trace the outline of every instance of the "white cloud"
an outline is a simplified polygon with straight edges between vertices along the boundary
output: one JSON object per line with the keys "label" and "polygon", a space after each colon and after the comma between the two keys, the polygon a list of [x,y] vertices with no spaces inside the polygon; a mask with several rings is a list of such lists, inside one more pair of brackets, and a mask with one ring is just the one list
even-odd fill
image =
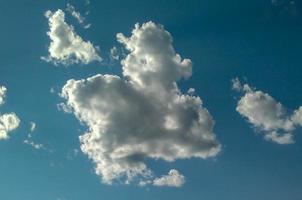
{"label": "white cloud", "polygon": [[153,181],[153,185],[158,186],[176,187],[181,187],[185,182],[185,177],[176,170],[175,169],[171,169],[168,174],[169,175],[164,175],[158,178],[155,178]]}
{"label": "white cloud", "polygon": [[0,105],[4,104],[5,103],[5,99],[7,90],[5,86],[0,86]]}
{"label": "white cloud", "polygon": [[297,125],[298,125],[302,126],[302,106],[301,106],[296,110],[295,110],[293,115],[292,115],[291,119],[293,122],[294,123]]}
{"label": "white cloud", "polygon": [[84,16],[82,16],[80,12],[76,10],[74,6],[69,3],[67,5],[66,11],[70,13],[70,15],[74,17],[81,26],[86,29],[90,28],[91,24],[86,24],[85,21],[86,20]]}
{"label": "white cloud", "polygon": [[0,140],[7,139],[9,139],[9,133],[14,130],[18,127],[20,123],[20,119],[18,117],[15,113],[5,113],[7,114],[0,115]]}
{"label": "white cloud", "polygon": [[46,149],[43,144],[38,144],[30,140],[26,139],[23,141],[23,143],[28,145],[32,147],[34,147],[32,148],[39,150],[37,149],[42,149],[46,150]]}
{"label": "white cloud", "polygon": [[120,58],[120,56],[117,48],[115,46],[111,48],[110,51],[110,56],[111,60],[119,60]]}
{"label": "white cloud", "polygon": [[30,132],[34,132],[36,128],[36,123],[34,122],[30,122]]}
{"label": "white cloud", "polygon": [[195,89],[193,88],[189,88],[187,92],[189,95],[194,95],[195,93]]}
{"label": "white cloud", "polygon": [[36,123],[34,122],[30,122],[30,132],[27,136],[27,139],[23,140],[23,143],[30,146],[31,147],[37,150],[43,149],[41,150],[47,150],[50,152],[52,151],[50,150],[48,150],[44,145],[42,144],[37,143],[32,140],[33,135],[32,134],[36,129]]}
{"label": "white cloud", "polygon": [[244,94],[238,102],[236,109],[240,114],[244,117],[258,130],[264,134],[265,139],[281,144],[290,144],[294,142],[292,133],[299,121],[300,112],[298,110],[293,113],[296,113],[292,116],[288,114],[285,107],[268,94],[258,90],[253,89],[247,84],[242,85],[237,77],[236,79],[233,79],[233,89],[244,92]]}
{"label": "white cloud", "polygon": [[89,41],[84,41],[74,30],[73,26],[69,25],[65,22],[65,15],[63,11],[59,9],[55,12],[48,11],[44,14],[49,20],[49,25],[50,31],[47,33],[50,38],[51,42],[48,49],[49,53],[49,57],[43,57],[41,58],[49,62],[53,62],[55,64],[62,64],[67,65],[77,63],[82,63],[87,64],[93,61],[101,61],[101,57],[98,55],[97,48]]}
{"label": "white cloud", "polygon": [[215,156],[220,150],[221,146],[213,132],[214,121],[207,109],[203,107],[202,100],[197,96],[182,94],[178,87],[176,82],[182,78],[189,78],[192,72],[190,60],[181,58],[175,51],[172,45],[172,37],[161,25],[157,25],[151,22],[140,25],[136,24],[131,37],[127,37],[122,34],[117,35],[118,40],[128,49],[129,53],[122,62],[124,77],[112,75],[103,75],[99,74],[82,80],[68,80],[62,90],[62,97],[66,99],[66,106],[70,107],[77,118],[89,127],[87,132],[80,137],[81,149],[95,164],[95,172],[100,175],[104,183],[110,184],[116,181],[123,181],[127,183],[134,181],[151,181],[153,173],[144,162],[146,158],[159,159],[171,162],[178,159],[195,158],[207,158]]}
{"label": "white cloud", "polygon": [[[2,140],[9,139],[9,135],[11,131],[15,130],[19,126],[20,122],[20,120],[16,114],[14,113],[9,113],[1,114],[0,112],[0,140]],[[0,105],[4,104],[7,91],[7,88],[4,86],[0,86]]]}

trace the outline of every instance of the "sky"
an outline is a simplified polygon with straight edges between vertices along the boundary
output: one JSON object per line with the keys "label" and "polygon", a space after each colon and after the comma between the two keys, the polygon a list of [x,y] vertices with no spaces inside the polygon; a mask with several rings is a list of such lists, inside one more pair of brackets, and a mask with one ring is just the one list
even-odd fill
{"label": "sky", "polygon": [[231,1],[213,0],[183,1],[179,0],[127,1],[115,0],[107,1],[85,0],[52,1],[51,0],[0,1],[0,21],[2,28],[0,36],[0,199],[13,200],[27,199],[34,200],[112,200],[137,199],[150,200],[181,199],[228,200],[285,200],[300,200],[302,195],[302,135],[302,109],[301,80],[302,6],[299,0],[279,0]]}

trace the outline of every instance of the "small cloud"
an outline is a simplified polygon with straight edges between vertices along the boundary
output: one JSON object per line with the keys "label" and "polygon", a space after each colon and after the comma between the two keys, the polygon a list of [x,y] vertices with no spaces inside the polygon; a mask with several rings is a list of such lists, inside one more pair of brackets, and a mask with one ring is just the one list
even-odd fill
{"label": "small cloud", "polygon": [[9,133],[19,127],[20,121],[20,120],[16,114],[14,113],[8,113],[1,115],[0,116],[0,140],[7,139],[9,139]]}
{"label": "small cloud", "polygon": [[50,93],[54,94],[55,92],[55,88],[53,87],[50,88]]}
{"label": "small cloud", "polygon": [[5,86],[0,86],[0,105],[4,104],[5,103],[5,99],[7,90]]}
{"label": "small cloud", "polygon": [[110,58],[113,60],[119,60],[120,57],[119,54],[118,50],[115,46],[111,48],[110,51]]}
{"label": "small cloud", "polygon": [[[20,121],[19,117],[14,113],[13,112],[11,113],[0,114],[0,140],[4,140],[9,139],[9,135],[11,132],[19,127]],[[0,86],[0,105],[4,104],[7,91],[7,88],[4,86]]]}
{"label": "small cloud", "polygon": [[49,21],[49,26],[50,30],[47,33],[51,41],[48,49],[49,55],[46,57],[41,57],[41,59],[47,62],[52,62],[56,65],[61,64],[66,65],[66,66],[71,64],[80,63],[87,64],[93,61],[98,61],[99,63],[102,59],[98,54],[98,48],[89,41],[85,41],[75,32],[74,27],[70,25],[65,22],[65,13],[60,9],[53,13],[50,11],[46,11],[45,15]]}
{"label": "small cloud", "polygon": [[74,6],[72,6],[69,2],[67,5],[66,11],[77,20],[78,23],[85,29],[87,29],[91,27],[91,23],[87,24],[85,22],[86,20],[84,16],[82,16],[80,12],[76,10]]}
{"label": "small cloud", "polygon": [[185,177],[176,170],[175,169],[171,169],[168,174],[169,175],[164,175],[158,178],[156,178],[153,180],[153,184],[154,186],[158,186],[163,187],[161,186],[174,187],[181,187],[185,182]]}
{"label": "small cloud", "polygon": [[264,134],[264,139],[280,144],[290,144],[294,143],[293,136],[293,132],[297,127],[302,125],[302,107],[294,111],[291,115],[287,113],[286,109],[281,103],[276,101],[273,97],[268,94],[264,92],[251,87],[247,84],[242,85],[238,78],[232,79],[232,88],[237,91],[244,92],[243,96],[239,100],[237,104],[236,111],[244,117],[258,131]]}
{"label": "small cloud", "polygon": [[57,109],[60,111],[62,111],[66,113],[72,113],[72,108],[64,103],[58,103],[57,105]]}
{"label": "small cloud", "polygon": [[23,141],[23,143],[28,145],[32,147],[34,147],[32,148],[39,150],[37,149],[42,149],[46,150],[46,149],[43,144],[38,144],[30,140],[26,139]]}
{"label": "small cloud", "polygon": [[30,122],[30,132],[34,132],[36,128],[36,123],[34,122]]}
{"label": "small cloud", "polygon": [[186,92],[190,95],[194,95],[195,93],[195,89],[193,88],[188,88],[190,89]]}

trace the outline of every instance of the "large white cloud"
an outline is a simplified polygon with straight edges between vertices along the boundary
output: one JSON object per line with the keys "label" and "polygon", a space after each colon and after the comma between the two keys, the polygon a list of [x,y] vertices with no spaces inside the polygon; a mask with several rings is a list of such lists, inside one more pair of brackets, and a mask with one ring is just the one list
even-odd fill
{"label": "large white cloud", "polygon": [[47,33],[50,38],[51,42],[48,49],[49,53],[49,57],[43,58],[44,60],[53,62],[56,64],[60,63],[66,65],[77,63],[82,63],[87,64],[93,61],[101,61],[101,57],[98,55],[97,48],[89,41],[85,41],[75,32],[73,27],[65,22],[65,15],[63,11],[59,9],[55,12],[47,11],[45,14],[49,21],[49,27],[50,29],[48,33]]}
{"label": "large white cloud", "polygon": [[153,185],[158,186],[178,187],[181,187],[185,182],[185,177],[176,170],[175,169],[171,169],[168,174],[169,175],[164,175],[158,178],[155,178],[153,181]]}
{"label": "large white cloud", "polygon": [[0,105],[4,104],[5,103],[5,99],[7,90],[5,86],[0,86]]}
{"label": "large white cloud", "polygon": [[203,107],[202,100],[197,96],[190,94],[182,94],[175,82],[181,79],[190,77],[192,70],[192,65],[190,59],[182,59],[175,51],[172,45],[172,37],[161,25],[157,25],[151,22],[140,25],[136,24],[131,37],[127,37],[122,34],[117,34],[118,41],[125,45],[129,53],[122,62],[124,77],[112,75],[103,75],[99,74],[82,80],[68,80],[62,90],[62,95],[66,100],[67,106],[71,108],[76,117],[82,122],[88,126],[87,132],[80,137],[81,149],[95,164],[95,172],[102,177],[103,182],[110,184],[116,181],[122,181],[127,183],[134,181],[152,180],[153,174],[145,163],[145,159],[160,159],[171,162],[177,159],[196,158],[206,158],[215,156],[220,150],[221,146],[213,132],[214,121],[207,109]]}
{"label": "large white cloud", "polygon": [[242,85],[237,78],[233,80],[233,89],[244,92],[244,94],[238,102],[236,109],[239,113],[243,116],[257,129],[264,134],[265,139],[281,144],[289,144],[294,142],[292,133],[296,127],[301,121],[302,115],[302,109],[294,111],[293,115],[288,114],[285,107],[268,94],[258,90],[253,89],[247,84]]}

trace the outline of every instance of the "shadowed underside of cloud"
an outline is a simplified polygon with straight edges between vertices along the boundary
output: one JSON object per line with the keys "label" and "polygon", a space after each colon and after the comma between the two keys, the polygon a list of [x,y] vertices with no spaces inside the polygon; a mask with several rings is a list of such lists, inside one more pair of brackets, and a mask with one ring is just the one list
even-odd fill
{"label": "shadowed underside of cloud", "polygon": [[[126,183],[143,181],[150,183],[154,180],[154,185],[161,186],[166,185],[173,186],[167,183],[171,180],[176,180],[174,186],[179,186],[183,184],[185,178],[175,170],[163,177],[154,179],[153,172],[145,163],[146,158],[161,159],[169,162],[193,157],[200,158],[214,157],[220,150],[221,146],[213,132],[214,121],[207,109],[203,107],[202,101],[199,97],[192,94],[182,94],[176,83],[179,80],[189,78],[192,72],[192,65],[190,59],[182,59],[175,51],[172,45],[172,37],[161,25],[157,25],[151,22],[140,25],[136,24],[131,36],[127,37],[120,33],[117,36],[118,41],[123,44],[129,53],[122,62],[123,72],[123,77],[112,75],[103,75],[99,74],[82,80],[68,80],[62,90],[61,96],[66,99],[66,104],[80,121],[88,126],[87,132],[80,137],[81,149],[95,164],[95,172],[100,175],[104,183],[110,184],[117,181]],[[176,179],[170,178],[176,175]]]}
{"label": "shadowed underside of cloud", "polygon": [[[9,113],[1,114],[0,112],[0,140],[10,139],[9,138],[9,133],[17,128],[18,128],[19,124],[20,124],[20,120],[18,117],[15,113]],[[7,90],[6,87],[2,86],[0,86],[0,105],[4,104],[5,102],[5,98]]]}
{"label": "shadowed underside of cloud", "polygon": [[60,9],[55,12],[47,11],[45,14],[49,21],[49,27],[50,29],[48,33],[47,33],[50,38],[51,42],[48,49],[49,53],[48,57],[42,57],[42,59],[47,61],[52,62],[57,65],[58,64],[68,65],[72,64],[79,63],[87,64],[93,61],[102,61],[101,57],[98,55],[97,48],[89,41],[84,41],[75,31],[73,27],[65,22],[65,13]]}
{"label": "shadowed underside of cloud", "polygon": [[302,107],[294,111],[293,115],[289,115],[286,111],[286,108],[282,104],[278,102],[268,94],[261,91],[256,91],[247,84],[242,85],[238,78],[232,80],[233,84],[233,89],[239,92],[245,92],[238,102],[236,109],[240,114],[244,117],[258,130],[264,134],[265,139],[281,144],[290,144],[294,142],[293,137],[293,132],[298,125],[302,126]]}

